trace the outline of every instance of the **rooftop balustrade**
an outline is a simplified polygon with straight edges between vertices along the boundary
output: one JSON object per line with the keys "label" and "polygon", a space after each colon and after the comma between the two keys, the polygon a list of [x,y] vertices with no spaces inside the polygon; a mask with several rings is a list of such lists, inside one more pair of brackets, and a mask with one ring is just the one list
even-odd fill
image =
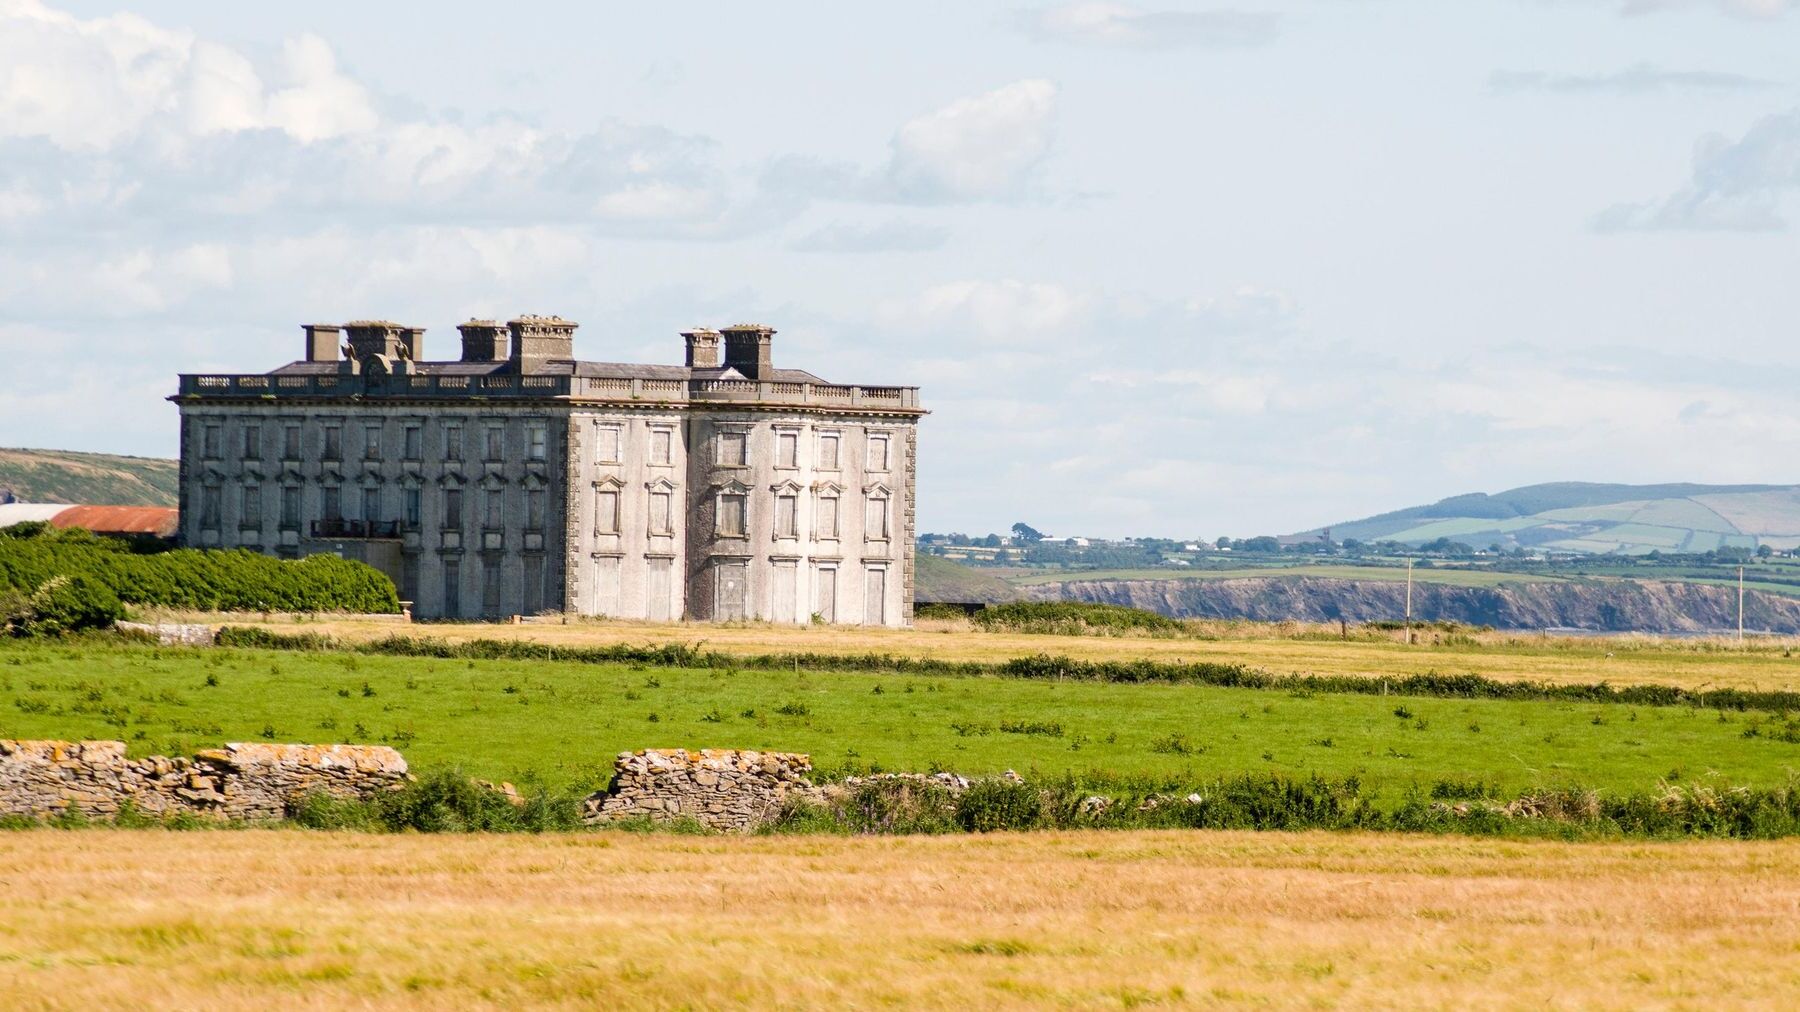
{"label": "rooftop balustrade", "polygon": [[792,407],[821,407],[921,411],[916,387],[866,386],[723,379],[668,379],[526,375],[500,373],[483,375],[405,375],[374,377],[340,374],[312,375],[235,375],[185,374],[180,377],[179,399],[232,398],[344,398],[482,398],[563,399],[586,402],[716,403]]}

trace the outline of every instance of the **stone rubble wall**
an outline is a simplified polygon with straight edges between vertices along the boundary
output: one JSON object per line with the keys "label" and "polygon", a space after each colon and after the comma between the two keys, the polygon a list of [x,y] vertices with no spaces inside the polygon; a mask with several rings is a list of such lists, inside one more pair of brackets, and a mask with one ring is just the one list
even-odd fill
{"label": "stone rubble wall", "polygon": [[584,817],[590,824],[638,817],[665,822],[688,817],[713,830],[745,833],[776,816],[790,795],[810,796],[817,790],[804,777],[811,769],[810,757],[804,754],[729,750],[660,749],[621,753],[617,759],[614,779],[609,788],[586,799]]}
{"label": "stone rubble wall", "polygon": [[177,623],[144,623],[120,620],[114,624],[119,631],[139,633],[152,637],[162,646],[213,646],[217,637],[213,626],[203,624]]}
{"label": "stone rubble wall", "polygon": [[0,816],[50,817],[74,811],[93,819],[115,817],[128,802],[139,813],[156,816],[186,813],[235,820],[270,820],[284,818],[291,803],[313,792],[349,800],[400,787],[407,781],[407,763],[397,750],[383,746],[235,743],[197,753],[192,757],[127,759],[125,743],[116,741],[0,740]]}

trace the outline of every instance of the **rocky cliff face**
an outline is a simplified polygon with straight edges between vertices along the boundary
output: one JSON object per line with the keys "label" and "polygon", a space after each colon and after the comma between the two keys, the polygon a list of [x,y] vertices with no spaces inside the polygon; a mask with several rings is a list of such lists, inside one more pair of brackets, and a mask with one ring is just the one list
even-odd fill
{"label": "rocky cliff face", "polygon": [[[1737,598],[1733,587],[1654,581],[1523,582],[1492,587],[1460,587],[1419,582],[1414,585],[1414,618],[1423,621],[1447,620],[1506,629],[1568,628],[1612,632],[1694,633],[1736,630]],[[1402,619],[1405,613],[1405,585],[1399,582],[1361,581],[1304,577],[1223,580],[1075,581],[1024,588],[1033,599],[1082,601],[1132,606],[1171,616],[1267,621],[1358,622]],[[1752,591],[1745,598],[1745,629],[1800,634],[1800,600]]]}

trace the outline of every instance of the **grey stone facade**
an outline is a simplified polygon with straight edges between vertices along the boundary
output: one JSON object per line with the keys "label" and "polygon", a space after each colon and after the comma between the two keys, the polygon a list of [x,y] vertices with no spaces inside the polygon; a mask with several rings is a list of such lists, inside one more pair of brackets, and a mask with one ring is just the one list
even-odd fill
{"label": "grey stone facade", "polygon": [[577,361],[573,349],[574,323],[553,317],[523,317],[509,322],[473,321],[460,326],[462,357],[456,361],[423,360],[423,330],[380,321],[306,326],[305,358],[260,375],[182,375],[176,401],[181,411],[181,538],[188,546],[245,548],[292,558],[323,552],[364,560],[388,573],[420,618],[494,618],[551,611],[645,619],[763,620],[900,626],[911,623],[917,420],[924,414],[915,387],[842,386],[772,364],[773,329],[755,325],[686,332],[686,365],[652,366]]}

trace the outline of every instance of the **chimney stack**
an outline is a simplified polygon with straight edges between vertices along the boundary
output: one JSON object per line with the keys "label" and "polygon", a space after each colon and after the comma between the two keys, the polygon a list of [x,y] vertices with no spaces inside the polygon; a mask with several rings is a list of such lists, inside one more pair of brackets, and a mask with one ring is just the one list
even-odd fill
{"label": "chimney stack", "polygon": [[573,360],[573,333],[579,324],[554,316],[540,316],[526,315],[508,322],[511,337],[510,360],[516,372],[528,374],[544,371],[546,363],[557,360]]}
{"label": "chimney stack", "polygon": [[736,369],[749,379],[762,380],[771,378],[773,371],[771,349],[775,329],[759,324],[738,324],[722,330],[725,346],[725,367]]}
{"label": "chimney stack", "polygon": [[302,325],[306,336],[304,362],[336,362],[340,356],[340,326],[324,324]]}
{"label": "chimney stack", "polygon": [[499,362],[508,360],[509,331],[507,326],[490,320],[472,320],[458,326],[462,339],[461,361],[466,362]]}
{"label": "chimney stack", "polygon": [[682,332],[686,345],[686,364],[690,369],[717,368],[720,363],[720,347],[721,337],[718,331],[702,327]]}
{"label": "chimney stack", "polygon": [[399,358],[401,348],[405,345],[410,353],[423,332],[423,328],[410,328],[390,321],[376,320],[365,320],[346,323],[344,329],[348,335],[348,341],[358,360],[380,355],[391,361]]}

